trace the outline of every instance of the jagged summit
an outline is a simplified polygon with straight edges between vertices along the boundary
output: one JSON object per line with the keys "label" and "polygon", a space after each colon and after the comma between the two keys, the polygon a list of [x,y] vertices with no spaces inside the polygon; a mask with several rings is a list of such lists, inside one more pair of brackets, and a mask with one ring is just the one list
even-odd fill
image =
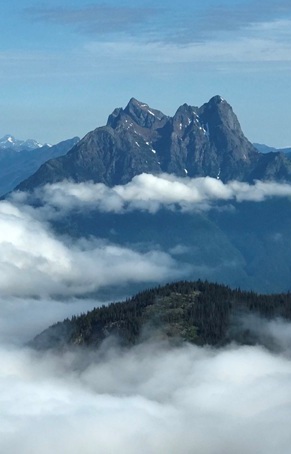
{"label": "jagged summit", "polygon": [[135,114],[141,111],[142,111],[151,115],[152,116],[160,117],[161,118],[165,116],[161,111],[151,108],[149,105],[134,98],[131,98],[129,102],[124,110],[127,113],[131,114]]}
{"label": "jagged summit", "polygon": [[104,183],[109,186],[128,183],[135,175],[143,173],[157,174],[162,172],[171,173],[181,177],[209,176],[223,181],[236,180],[252,182],[256,179],[268,179],[291,180],[291,164],[287,158],[278,153],[263,155],[257,151],[244,135],[238,119],[229,103],[217,94],[199,108],[185,103],[179,107],[173,117],[167,116],[162,112],[132,97],[125,108],[116,108],[108,118],[106,126],[100,127],[89,133],[65,156],[48,162],[41,167],[38,172],[18,187],[23,190],[31,189],[36,186],[68,179],[78,182],[89,180]]}
{"label": "jagged summit", "polygon": [[219,95],[217,95],[213,96],[209,101],[208,104],[219,104],[223,102],[229,105],[224,98]]}
{"label": "jagged summit", "polygon": [[149,129],[155,126],[168,117],[164,115],[161,111],[151,108],[150,108],[148,104],[141,102],[134,98],[131,98],[125,109],[120,108],[116,108],[113,112],[109,117],[107,122],[107,126],[114,128],[121,125],[129,126],[133,122],[140,127]]}
{"label": "jagged summit", "polygon": [[242,132],[238,119],[229,103],[225,101],[222,97],[218,96],[214,96],[210,101],[204,104],[199,110],[199,115],[203,121],[210,121],[214,127],[221,125],[223,125],[231,130],[235,130],[238,134],[242,134]]}
{"label": "jagged summit", "polygon": [[185,103],[179,107],[176,112],[172,119],[173,131],[175,133],[179,136],[183,136],[192,126],[199,123],[199,126],[201,126],[199,121],[198,112],[198,108]]}

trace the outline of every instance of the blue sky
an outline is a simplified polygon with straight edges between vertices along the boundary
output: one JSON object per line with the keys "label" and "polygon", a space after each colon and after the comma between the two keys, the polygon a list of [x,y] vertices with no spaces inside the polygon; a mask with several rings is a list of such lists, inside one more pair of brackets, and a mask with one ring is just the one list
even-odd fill
{"label": "blue sky", "polygon": [[248,139],[278,147],[291,146],[291,0],[231,0],[185,1],[181,3],[171,0],[167,2],[157,0],[113,1],[52,0],[45,2],[22,0],[12,0],[1,5],[0,26],[0,72],[1,92],[0,136],[9,133],[23,139],[30,137],[52,144],[75,135],[83,136],[86,132],[104,124],[114,107],[124,107],[132,96],[170,115],[184,102],[199,106],[218,93],[233,106]]}

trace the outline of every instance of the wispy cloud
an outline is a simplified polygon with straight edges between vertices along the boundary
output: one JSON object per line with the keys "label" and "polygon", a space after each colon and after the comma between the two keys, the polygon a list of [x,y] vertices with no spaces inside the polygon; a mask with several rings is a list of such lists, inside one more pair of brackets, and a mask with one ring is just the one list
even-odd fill
{"label": "wispy cloud", "polygon": [[99,75],[106,77],[115,75],[117,70],[121,78],[128,74],[130,64],[130,76],[134,74],[156,78],[160,75],[178,74],[184,65],[196,71],[207,68],[214,68],[220,71],[237,71],[241,72],[260,71],[274,71],[273,62],[276,62],[276,71],[290,69],[291,57],[291,21],[285,21],[271,24],[263,23],[251,29],[248,37],[235,37],[231,40],[227,39],[182,44],[171,42],[147,42],[123,37],[117,40],[113,39],[101,41],[92,40],[75,49],[63,53],[63,51],[43,52],[32,51],[28,53],[18,52],[4,52],[0,53],[1,66],[0,71],[0,79],[11,82],[11,79],[40,80],[63,79],[69,77],[86,77],[95,78]]}
{"label": "wispy cloud", "polygon": [[145,25],[148,31],[150,28],[151,20],[160,14],[160,10],[156,8],[116,6],[104,5],[97,5],[81,7],[64,7],[46,8],[32,7],[25,10],[26,14],[32,19],[36,21],[43,21],[48,23],[52,23],[71,26],[77,31],[84,33],[93,33],[98,35],[109,34],[113,34],[127,32],[128,34],[141,32],[140,27]]}
{"label": "wispy cloud", "polygon": [[265,0],[264,5],[258,0],[243,1],[228,3],[221,3],[217,5],[201,9],[196,12],[196,17],[195,21],[197,24],[196,30],[205,37],[210,33],[237,31],[242,30],[256,24],[286,19],[291,13],[291,6],[289,1],[281,1],[275,2],[272,0]]}
{"label": "wispy cloud", "polygon": [[265,1],[263,8],[260,0],[240,1],[233,4],[227,3],[220,3],[220,5],[188,5],[184,8],[177,7],[175,3],[170,1],[166,8],[157,3],[155,7],[95,5],[79,7],[61,7],[49,8],[33,7],[25,9],[26,15],[33,20],[70,26],[79,32],[99,35],[118,34],[135,35],[147,42],[152,41],[183,44],[226,39],[234,32],[247,36],[244,32],[254,25],[279,21],[290,18],[291,12],[290,2],[282,1],[274,3],[270,0]]}
{"label": "wispy cloud", "polygon": [[[177,73],[186,64],[196,70],[211,64],[212,68],[230,71],[239,67],[239,71],[252,71],[251,64],[256,65],[256,71],[273,70],[272,62],[289,64],[291,60],[291,7],[283,1],[276,5],[270,1],[265,2],[263,9],[259,1],[243,1],[232,5],[226,3],[216,6],[188,5],[184,8],[179,8],[171,2],[166,9],[159,2],[156,7],[132,6],[95,5],[80,7],[67,6],[53,7],[33,7],[25,10],[26,17],[30,20],[57,26],[76,31],[85,37],[83,42],[65,52],[62,48],[48,52],[4,52],[0,55],[1,63],[0,78],[19,78],[25,76],[31,78],[62,78],[71,75],[95,77],[99,74],[115,74],[117,69],[121,75],[128,73],[128,65],[132,63],[131,74],[138,73],[155,75]],[[155,64],[155,71],[149,64]]]}
{"label": "wispy cloud", "polygon": [[[255,29],[246,37],[236,37],[231,40],[227,39],[208,41],[207,42],[189,43],[182,46],[180,44],[159,42],[151,43],[136,42],[133,40],[122,40],[117,43],[115,41],[93,42],[86,44],[85,49],[95,58],[99,58],[103,57],[110,60],[120,61],[121,65],[129,61],[134,61],[137,66],[148,63],[155,63],[158,71],[160,66],[165,65],[169,68],[172,65],[178,66],[182,64],[190,64],[206,63],[217,64],[222,62],[227,64],[244,62],[255,63],[278,62],[291,62],[291,39],[279,39],[275,28],[267,30],[263,38]],[[289,31],[291,21],[285,24]],[[272,29],[272,36],[265,35],[269,34]]]}

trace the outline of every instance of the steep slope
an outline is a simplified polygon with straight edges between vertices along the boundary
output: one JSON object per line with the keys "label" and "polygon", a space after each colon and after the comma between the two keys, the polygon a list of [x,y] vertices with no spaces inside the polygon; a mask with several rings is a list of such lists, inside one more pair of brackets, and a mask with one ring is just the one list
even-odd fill
{"label": "steep slope", "polygon": [[68,179],[78,182],[90,180],[104,183],[110,186],[127,183],[136,175],[142,173],[158,173],[162,172],[173,173],[179,176],[188,176],[192,177],[209,175],[226,181],[235,179],[252,182],[254,178],[265,179],[291,179],[291,162],[280,153],[272,153],[265,156],[258,152],[243,134],[239,122],[230,105],[221,96],[216,96],[199,108],[185,104],[181,106],[173,117],[169,117],[132,97],[125,109],[117,108],[109,117],[106,126],[100,127],[89,133],[65,156],[45,163],[33,176],[19,185],[19,190],[30,190],[37,186]]}
{"label": "steep slope", "polygon": [[[268,146],[269,145],[257,143],[253,143],[253,145],[260,153],[264,153],[277,152],[278,150],[276,148]],[[282,149],[281,151],[283,151]]]}

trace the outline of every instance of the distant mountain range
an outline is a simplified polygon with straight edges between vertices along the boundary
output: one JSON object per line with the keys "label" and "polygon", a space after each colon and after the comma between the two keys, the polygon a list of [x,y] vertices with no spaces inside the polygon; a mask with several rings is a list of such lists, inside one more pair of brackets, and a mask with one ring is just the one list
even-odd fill
{"label": "distant mountain range", "polygon": [[281,148],[276,148],[268,146],[268,145],[256,143],[253,143],[254,146],[259,152],[264,153],[277,152],[281,152],[287,154],[287,155],[291,153],[291,147]]}
{"label": "distant mountain range", "polygon": [[171,173],[181,177],[209,176],[220,179],[225,182],[233,179],[250,182],[256,179],[287,181],[291,181],[291,162],[285,154],[280,152],[260,153],[247,139],[242,132],[239,122],[230,105],[221,96],[215,96],[199,108],[185,104],[179,107],[174,116],[170,117],[144,103],[132,98],[126,107],[115,109],[108,119],[106,126],[100,127],[89,133],[65,155],[47,162],[33,175],[19,185],[17,189],[30,190],[37,186],[67,179],[77,182],[88,181],[101,182],[109,186],[128,183],[135,175],[143,173],[157,174],[162,172]]}
{"label": "distant mountain range", "polygon": [[1,196],[13,190],[17,185],[37,171],[42,164],[51,159],[59,157],[67,153],[80,139],[77,137],[63,141],[55,145],[40,145],[37,141],[30,139],[25,141],[17,140],[13,136],[5,135],[0,141],[0,196]]}
{"label": "distant mountain range", "polygon": [[0,148],[2,149],[6,149],[13,150],[19,152],[25,150],[30,150],[39,148],[43,147],[43,144],[42,144],[37,141],[33,139],[21,140],[15,138],[14,136],[8,134],[0,138]]}

